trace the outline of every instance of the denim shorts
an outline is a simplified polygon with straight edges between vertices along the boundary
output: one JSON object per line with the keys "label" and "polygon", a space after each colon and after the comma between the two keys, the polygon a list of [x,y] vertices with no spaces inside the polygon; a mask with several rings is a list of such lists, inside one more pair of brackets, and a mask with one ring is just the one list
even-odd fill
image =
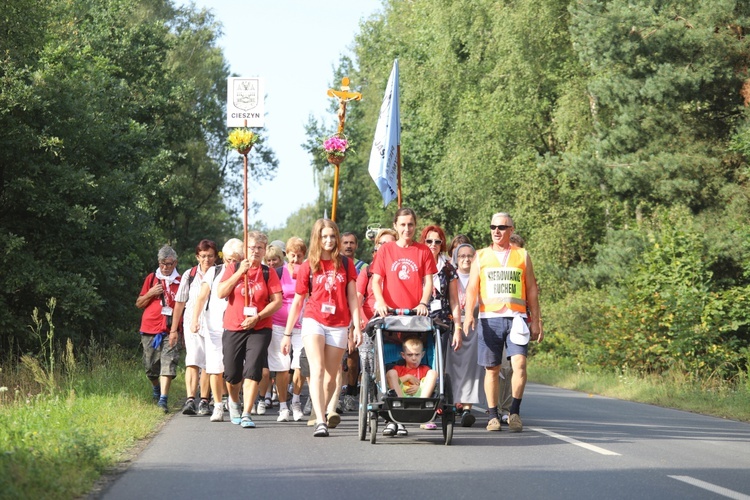
{"label": "denim shorts", "polygon": [[494,367],[502,364],[504,350],[507,358],[517,355],[527,356],[528,350],[528,345],[518,345],[510,341],[509,335],[513,320],[513,317],[496,317],[494,318],[479,318],[477,330],[478,338],[478,365],[485,367]]}

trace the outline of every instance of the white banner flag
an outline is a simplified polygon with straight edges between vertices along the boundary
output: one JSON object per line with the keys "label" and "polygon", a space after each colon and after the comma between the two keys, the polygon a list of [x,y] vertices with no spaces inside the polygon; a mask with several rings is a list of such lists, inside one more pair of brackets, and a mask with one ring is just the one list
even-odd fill
{"label": "white banner flag", "polygon": [[370,157],[368,170],[383,197],[384,207],[397,197],[397,151],[400,144],[400,125],[398,79],[398,60],[394,60],[393,68],[388,81],[376,128]]}

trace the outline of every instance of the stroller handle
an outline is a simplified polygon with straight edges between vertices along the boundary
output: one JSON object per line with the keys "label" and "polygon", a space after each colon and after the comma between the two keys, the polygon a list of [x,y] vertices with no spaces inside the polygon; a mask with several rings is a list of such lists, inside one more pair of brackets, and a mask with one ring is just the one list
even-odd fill
{"label": "stroller handle", "polygon": [[402,315],[406,316],[417,315],[416,309],[412,309],[392,308],[388,308],[388,314],[391,315]]}

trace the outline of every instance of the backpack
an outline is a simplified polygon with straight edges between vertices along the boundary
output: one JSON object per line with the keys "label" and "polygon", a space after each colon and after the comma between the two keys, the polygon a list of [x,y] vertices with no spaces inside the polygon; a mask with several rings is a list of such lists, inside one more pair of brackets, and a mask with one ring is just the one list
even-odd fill
{"label": "backpack", "polygon": [[[343,255],[342,256],[342,264],[345,270],[347,285],[348,283],[348,257]],[[310,266],[310,270],[308,286],[309,286],[308,295],[310,296],[312,292],[313,282],[313,276],[312,269]]]}

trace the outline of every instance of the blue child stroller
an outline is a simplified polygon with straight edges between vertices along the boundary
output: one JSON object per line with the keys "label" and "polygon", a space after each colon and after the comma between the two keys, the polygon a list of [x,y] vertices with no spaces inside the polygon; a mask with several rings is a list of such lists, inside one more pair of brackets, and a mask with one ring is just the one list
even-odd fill
{"label": "blue child stroller", "polygon": [[[400,424],[409,423],[427,423],[440,416],[445,445],[451,445],[456,409],[448,395],[449,385],[444,374],[444,363],[443,344],[440,339],[443,333],[429,316],[415,316],[413,310],[394,310],[395,315],[373,318],[366,327],[362,343],[359,348],[361,366],[359,420],[358,428],[360,440],[364,441],[369,430],[371,444],[376,442],[379,418]],[[399,359],[402,340],[412,336],[420,337],[425,347],[427,364],[438,372],[438,380],[434,393],[425,397],[399,397],[389,390],[386,379],[387,368]]]}

